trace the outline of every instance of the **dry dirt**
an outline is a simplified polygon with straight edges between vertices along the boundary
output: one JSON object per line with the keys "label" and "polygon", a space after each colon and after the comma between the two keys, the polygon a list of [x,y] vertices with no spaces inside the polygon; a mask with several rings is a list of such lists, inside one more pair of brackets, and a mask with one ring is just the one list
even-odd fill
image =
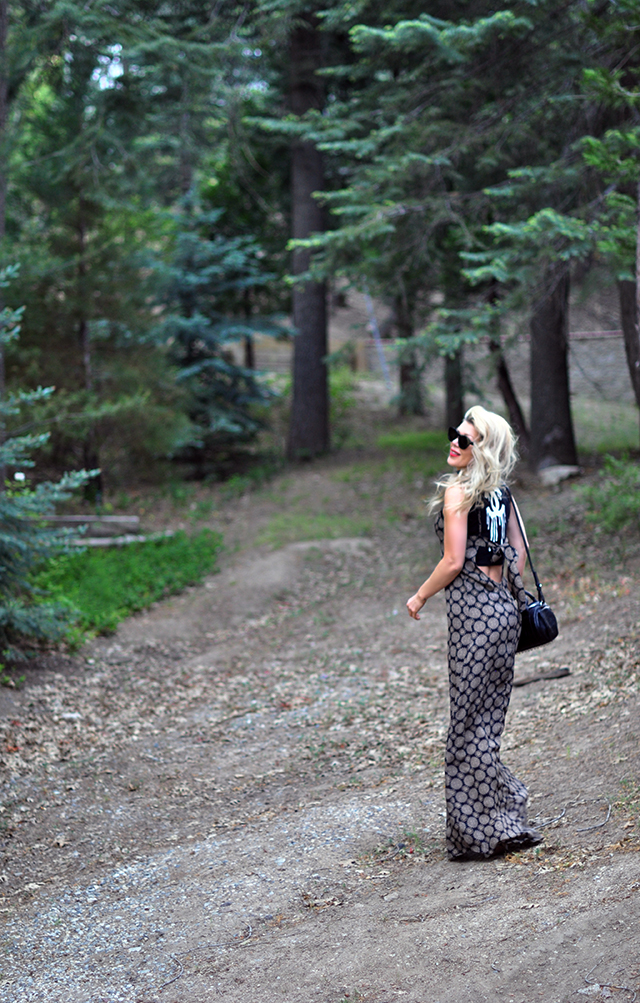
{"label": "dry dirt", "polygon": [[[640,790],[639,782],[640,614],[637,572],[609,564],[576,515],[571,486],[546,496],[526,485],[518,492],[526,516],[545,516],[549,530],[539,548],[562,633],[552,646],[517,657],[517,679],[569,666],[571,675],[515,688],[503,744],[504,760],[529,784],[532,818],[545,829],[545,843],[536,849],[485,863],[450,864],[444,849],[443,745],[447,723],[444,599],[432,600],[419,624],[404,614],[404,602],[437,556],[431,526],[412,511],[368,536],[289,545],[274,551],[250,543],[283,501],[265,491],[225,505],[215,516],[229,544],[219,575],[123,624],[115,636],[96,640],[76,657],[57,656],[29,673],[24,689],[0,692],[3,777],[0,840],[1,997],[4,1003],[45,1000],[49,1003],[207,1003],[221,996],[231,1003],[336,1003],[350,1001],[425,1003],[578,1003],[583,998],[633,1000],[640,991]],[[352,488],[328,461],[302,473],[294,485],[341,511],[353,503]]]}

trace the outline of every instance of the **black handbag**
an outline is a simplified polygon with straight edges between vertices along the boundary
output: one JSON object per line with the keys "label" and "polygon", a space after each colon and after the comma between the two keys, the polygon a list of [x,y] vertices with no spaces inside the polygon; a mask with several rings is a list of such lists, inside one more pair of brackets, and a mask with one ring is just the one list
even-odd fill
{"label": "black handbag", "polygon": [[532,600],[522,612],[522,624],[520,638],[517,648],[518,652],[525,651],[543,645],[552,641],[558,636],[558,624],[554,613],[545,601],[541,584],[534,567],[524,531],[512,495],[511,498],[513,508],[523,539],[529,563],[538,593],[538,600],[529,592],[525,593]]}

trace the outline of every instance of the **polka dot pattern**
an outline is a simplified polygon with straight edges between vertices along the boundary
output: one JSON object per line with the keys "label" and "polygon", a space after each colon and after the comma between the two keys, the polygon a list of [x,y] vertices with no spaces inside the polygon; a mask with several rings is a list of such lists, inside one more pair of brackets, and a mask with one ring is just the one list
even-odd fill
{"label": "polka dot pattern", "polygon": [[[445,759],[445,776],[447,819],[446,833],[447,849],[451,859],[468,855],[491,856],[501,842],[528,833],[526,810],[527,789],[500,760],[501,739],[512,687],[514,660],[521,627],[520,612],[528,602],[517,568],[517,553],[512,547],[506,545],[504,576],[501,583],[495,583],[475,565],[477,549],[487,543],[479,536],[469,536],[463,570],[445,590],[447,606],[450,703],[450,720]],[[442,545],[444,537],[444,520],[441,512],[436,522],[436,531]]]}

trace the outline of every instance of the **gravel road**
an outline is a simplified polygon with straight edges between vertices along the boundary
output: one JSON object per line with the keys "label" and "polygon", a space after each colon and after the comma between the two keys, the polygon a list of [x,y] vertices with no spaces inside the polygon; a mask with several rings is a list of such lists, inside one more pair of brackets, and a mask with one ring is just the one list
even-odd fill
{"label": "gravel road", "polygon": [[[444,851],[443,742],[447,721],[444,601],[436,597],[419,625],[400,614],[409,583],[432,554],[417,553],[414,532],[396,525],[371,540],[347,539],[227,554],[223,571],[199,587],[124,623],[115,637],[99,640],[75,658],[52,658],[20,691],[2,692],[1,970],[3,1003],[112,1003],[207,1003],[221,995],[232,1003],[337,1003],[355,1000],[418,1003],[532,1002],[577,1003],[586,996],[632,1000],[640,988],[640,850],[637,722],[640,709],[640,607],[633,579],[618,576],[599,589],[558,580],[554,594],[564,629],[554,646],[518,657],[519,678],[568,665],[572,675],[515,689],[504,744],[505,759],[531,788],[531,813],[546,830],[543,847],[487,863],[450,864]],[[260,502],[248,500],[242,519]]]}

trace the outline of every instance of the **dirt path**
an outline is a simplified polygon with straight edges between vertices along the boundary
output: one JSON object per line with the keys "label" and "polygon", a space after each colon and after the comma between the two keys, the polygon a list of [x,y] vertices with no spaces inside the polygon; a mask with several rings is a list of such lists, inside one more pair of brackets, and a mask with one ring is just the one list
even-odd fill
{"label": "dirt path", "polygon": [[[640,807],[638,732],[640,704],[640,605],[635,577],[613,574],[595,588],[589,578],[553,582],[563,633],[553,646],[518,658],[518,678],[568,665],[572,675],[515,689],[504,744],[504,758],[531,788],[531,814],[546,827],[543,847],[498,861],[452,865],[444,853],[443,743],[447,722],[444,601],[438,596],[419,625],[403,615],[402,604],[415,575],[436,556],[428,527],[410,519],[379,527],[373,535],[226,553],[223,571],[202,586],[125,623],[115,637],[97,641],[78,658],[53,661],[19,692],[2,692],[4,774],[1,819],[2,1003],[45,1000],[49,1003],[206,1003],[219,996],[240,1003],[336,1003],[360,999],[380,1003],[479,1003],[485,1001],[577,1003],[585,997],[632,1000],[640,988]],[[281,502],[256,495],[224,510],[227,540],[240,540],[245,526],[265,526]],[[330,494],[335,509],[349,501],[328,467],[297,479],[296,490]]]}

